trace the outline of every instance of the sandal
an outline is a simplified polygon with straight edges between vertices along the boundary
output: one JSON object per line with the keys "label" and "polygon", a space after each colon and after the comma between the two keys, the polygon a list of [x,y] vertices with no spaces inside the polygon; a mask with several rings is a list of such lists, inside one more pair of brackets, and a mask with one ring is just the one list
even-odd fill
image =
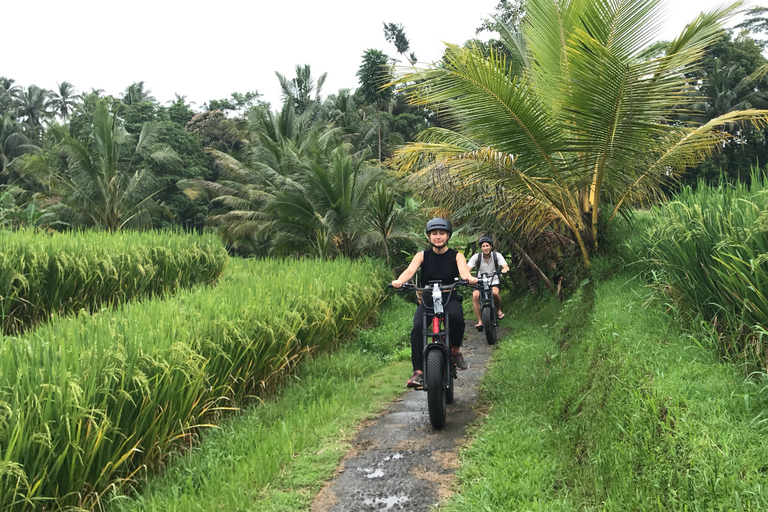
{"label": "sandal", "polygon": [[478,323],[478,324],[475,325],[475,327],[479,332],[483,332],[483,325]]}
{"label": "sandal", "polygon": [[499,312],[498,316],[498,320],[502,320],[505,316],[506,315],[502,312]]}

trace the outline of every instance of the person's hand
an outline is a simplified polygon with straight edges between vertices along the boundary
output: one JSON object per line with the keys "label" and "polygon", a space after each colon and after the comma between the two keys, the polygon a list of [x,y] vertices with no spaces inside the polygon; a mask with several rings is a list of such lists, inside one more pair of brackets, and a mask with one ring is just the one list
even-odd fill
{"label": "person's hand", "polygon": [[501,273],[504,274],[508,272],[509,270],[508,266],[507,268],[502,268]]}
{"label": "person's hand", "polygon": [[474,285],[478,282],[478,278],[474,276],[470,276],[467,280],[470,285]]}
{"label": "person's hand", "polygon": [[403,283],[402,281],[396,279],[391,282],[391,284],[393,287],[398,289],[402,287]]}

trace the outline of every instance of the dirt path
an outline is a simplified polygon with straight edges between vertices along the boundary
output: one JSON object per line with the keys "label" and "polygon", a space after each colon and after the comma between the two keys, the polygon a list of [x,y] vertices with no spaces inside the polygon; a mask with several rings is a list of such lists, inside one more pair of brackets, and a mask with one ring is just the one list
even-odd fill
{"label": "dirt path", "polygon": [[[475,322],[474,318],[467,318],[467,335],[462,350],[469,365],[469,370],[459,372],[459,379],[455,381],[455,401],[447,407],[448,416],[445,428],[437,431],[430,425],[426,403],[426,393],[422,391],[407,391],[380,415],[366,424],[338,469],[337,477],[324,488],[312,504],[311,512],[427,511],[452,493],[452,486],[458,465],[457,448],[465,442],[466,428],[477,416],[473,409],[478,393],[478,381],[487,368],[492,348],[485,342],[485,335],[472,328]],[[500,326],[499,337],[505,335],[508,329]],[[408,376],[403,374],[403,383]]]}

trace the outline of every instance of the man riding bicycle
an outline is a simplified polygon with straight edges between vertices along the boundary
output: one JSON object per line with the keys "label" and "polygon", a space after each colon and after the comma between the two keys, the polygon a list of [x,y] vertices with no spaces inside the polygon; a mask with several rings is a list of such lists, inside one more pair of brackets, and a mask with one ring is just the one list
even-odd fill
{"label": "man riding bicycle", "polygon": [[[467,265],[469,269],[478,268],[477,275],[487,274],[489,275],[495,272],[507,273],[510,268],[500,252],[493,251],[493,247],[492,238],[483,235],[478,241],[480,245],[481,252],[473,255],[470,259]],[[499,289],[500,285],[499,276],[494,276],[491,283],[494,300],[499,321],[505,317],[500,308],[501,302]],[[483,328],[481,315],[480,294],[480,290],[476,289],[473,292],[473,307],[477,320],[476,329],[481,332]]]}
{"label": "man riding bicycle", "polygon": [[[447,246],[452,234],[452,225],[444,218],[434,218],[427,223],[425,231],[431,248],[416,254],[409,265],[398,278],[390,282],[394,288],[400,288],[415,275],[416,271],[421,268],[421,279],[424,284],[437,280],[442,284],[451,284],[458,278],[466,279],[470,284],[477,284],[477,278],[472,276],[467,265],[465,255]],[[425,312],[431,314],[432,298],[425,293],[414,315],[411,342],[413,374],[406,386],[414,388],[423,386],[423,321]],[[444,309],[448,315],[452,358],[458,368],[464,370],[469,367],[460,351],[463,339],[465,327],[461,302],[462,298],[458,293],[452,293],[448,303],[444,304]]]}

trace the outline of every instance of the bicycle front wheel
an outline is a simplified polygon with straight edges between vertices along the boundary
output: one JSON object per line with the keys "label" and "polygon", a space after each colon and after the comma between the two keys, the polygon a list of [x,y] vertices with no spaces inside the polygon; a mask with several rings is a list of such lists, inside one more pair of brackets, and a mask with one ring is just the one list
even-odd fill
{"label": "bicycle front wheel", "polygon": [[489,345],[493,345],[497,342],[496,331],[496,320],[494,317],[494,312],[493,308],[489,307],[483,307],[481,314],[483,326],[483,329],[485,333],[487,342]]}
{"label": "bicycle front wheel", "polygon": [[435,429],[440,429],[444,427],[446,422],[446,405],[445,368],[444,353],[440,350],[429,350],[426,355],[426,378],[425,382],[427,389],[428,407],[430,422]]}

